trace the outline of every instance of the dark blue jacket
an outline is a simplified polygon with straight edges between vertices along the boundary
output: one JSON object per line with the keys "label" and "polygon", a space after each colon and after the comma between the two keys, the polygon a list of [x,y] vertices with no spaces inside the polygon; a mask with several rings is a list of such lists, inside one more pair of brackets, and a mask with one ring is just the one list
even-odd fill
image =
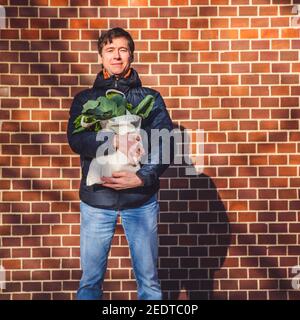
{"label": "dark blue jacket", "polygon": [[[148,117],[142,121],[141,127],[149,134],[151,129],[166,129],[170,131],[174,128],[162,97],[159,92],[142,86],[140,79],[136,71],[133,68],[129,78],[121,78],[118,81],[114,75],[107,79],[104,79],[102,70],[97,76],[92,88],[82,91],[75,96],[70,109],[70,115],[67,132],[69,145],[74,152],[80,155],[82,176],[79,195],[81,200],[93,207],[115,209],[117,210],[138,207],[148,201],[159,189],[159,178],[169,165],[161,163],[162,147],[162,142],[154,149],[160,152],[159,161],[152,163],[142,164],[140,170],[136,173],[144,182],[144,186],[133,188],[120,190],[116,190],[96,184],[89,186],[86,185],[86,179],[90,163],[96,156],[97,149],[104,141],[96,141],[97,132],[87,131],[75,134],[72,134],[74,127],[73,121],[81,112],[83,104],[89,100],[95,100],[97,97],[105,95],[106,90],[114,88],[125,93],[126,98],[133,106],[137,106],[142,99],[147,95],[153,95],[155,99],[154,107]],[[171,162],[173,158],[173,145],[171,142]],[[151,147],[149,139],[149,148],[148,153],[150,156]]]}

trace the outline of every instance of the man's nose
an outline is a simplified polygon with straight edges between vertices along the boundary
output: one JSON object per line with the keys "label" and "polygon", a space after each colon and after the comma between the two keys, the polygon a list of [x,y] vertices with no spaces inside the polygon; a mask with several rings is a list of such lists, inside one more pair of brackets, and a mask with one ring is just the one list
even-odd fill
{"label": "man's nose", "polygon": [[119,59],[120,57],[120,53],[117,49],[114,54],[114,58]]}

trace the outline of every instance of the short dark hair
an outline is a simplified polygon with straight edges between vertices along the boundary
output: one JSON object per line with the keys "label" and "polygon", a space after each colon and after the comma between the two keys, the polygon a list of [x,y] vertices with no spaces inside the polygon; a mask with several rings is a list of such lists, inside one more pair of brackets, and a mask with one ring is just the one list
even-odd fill
{"label": "short dark hair", "polygon": [[131,62],[133,61],[135,47],[134,42],[131,36],[128,32],[123,29],[119,27],[115,27],[101,34],[101,35],[98,40],[98,51],[101,56],[103,47],[109,42],[110,44],[114,38],[118,38],[123,37],[127,39],[130,52]]}

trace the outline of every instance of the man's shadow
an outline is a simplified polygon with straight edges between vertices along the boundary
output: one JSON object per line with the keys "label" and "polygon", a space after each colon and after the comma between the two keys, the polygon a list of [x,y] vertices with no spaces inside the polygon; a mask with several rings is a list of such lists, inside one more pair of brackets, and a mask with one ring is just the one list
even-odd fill
{"label": "man's shadow", "polygon": [[[159,199],[161,208],[158,225],[159,241],[159,277],[163,294],[163,299],[179,300],[184,299],[198,300],[217,299],[218,297],[214,295],[214,290],[219,290],[219,283],[214,277],[226,278],[226,271],[221,271],[230,243],[230,226],[226,210],[213,181],[210,177],[203,173],[187,176],[185,171],[186,165],[182,165],[171,166],[162,177],[170,177],[170,185],[168,190],[161,190]],[[184,127],[180,127],[181,132]]]}

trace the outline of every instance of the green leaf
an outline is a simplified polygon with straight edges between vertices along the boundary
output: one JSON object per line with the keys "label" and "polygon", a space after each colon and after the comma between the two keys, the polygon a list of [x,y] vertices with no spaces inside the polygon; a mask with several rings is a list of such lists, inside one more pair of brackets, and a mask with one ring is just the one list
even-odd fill
{"label": "green leaf", "polygon": [[149,95],[147,95],[139,104],[139,105],[132,110],[132,114],[133,113],[143,118],[143,119],[147,118],[151,111],[153,107],[155,101],[153,96]]}
{"label": "green leaf", "polygon": [[97,122],[95,125],[95,130],[97,133],[100,129],[101,131],[101,126],[100,122]]}
{"label": "green leaf", "polygon": [[96,121],[97,119],[94,118],[96,117],[89,115],[83,115],[83,122],[88,123],[92,123]]}
{"label": "green leaf", "polygon": [[131,103],[127,103],[126,108],[127,110],[131,112],[132,109],[133,111],[133,105]]}
{"label": "green leaf", "polygon": [[80,127],[76,129],[71,133],[73,134],[81,132],[85,130],[85,128],[81,127]]}
{"label": "green leaf", "polygon": [[75,128],[78,128],[81,124],[81,119],[83,116],[81,113],[80,115],[76,117],[76,118],[73,122],[73,123],[75,126]]}
{"label": "green leaf", "polygon": [[122,96],[124,95],[114,92],[108,92],[107,94],[106,92],[106,97],[110,100],[111,100],[115,102],[117,106],[117,108],[115,116],[121,116],[126,114],[127,100]]}
{"label": "green leaf", "polygon": [[117,108],[117,115],[115,116],[121,116],[126,114],[126,109],[124,105],[120,106]]}
{"label": "green leaf", "polygon": [[122,95],[118,94],[114,94],[110,96],[111,97],[107,99],[114,101],[117,105],[117,106],[126,105],[126,101],[127,102],[125,98]]}
{"label": "green leaf", "polygon": [[80,113],[86,113],[90,110],[92,110],[96,108],[99,104],[99,101],[95,100],[97,101],[93,100],[88,100],[83,106],[82,112]]}

